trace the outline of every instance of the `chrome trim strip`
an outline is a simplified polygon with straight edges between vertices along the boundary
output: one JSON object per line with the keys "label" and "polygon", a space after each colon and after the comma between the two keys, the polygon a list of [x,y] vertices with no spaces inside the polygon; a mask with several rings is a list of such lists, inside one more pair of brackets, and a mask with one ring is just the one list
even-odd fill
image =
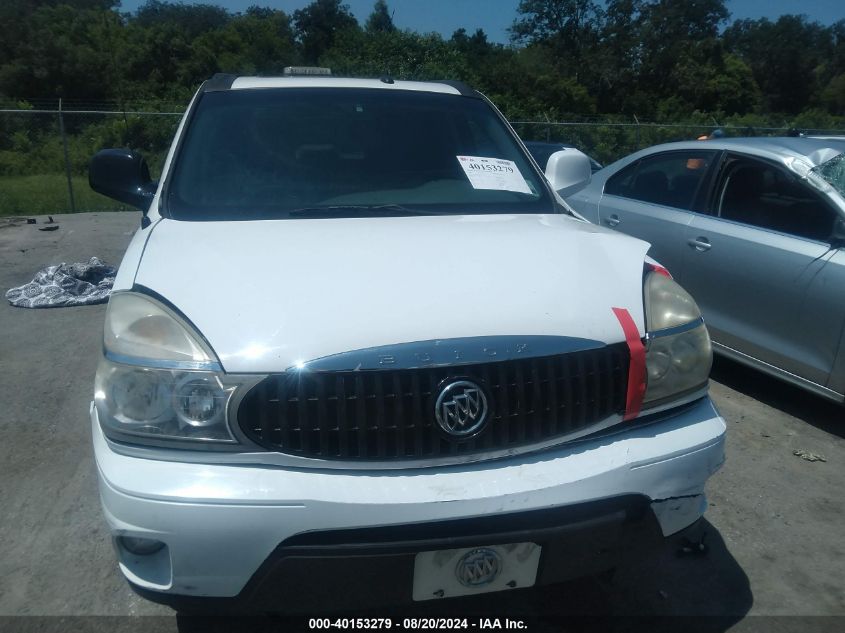
{"label": "chrome trim strip", "polygon": [[106,359],[116,363],[154,369],[193,370],[200,370],[222,372],[222,367],[219,362],[209,361],[180,361],[172,360],[152,359],[129,356],[112,352],[104,348],[103,353]]}
{"label": "chrome trim strip", "polygon": [[646,337],[647,341],[652,339],[680,334],[695,329],[704,323],[703,317],[696,318],[697,319],[681,325],[663,329],[651,332],[647,332]]}
{"label": "chrome trim strip", "polygon": [[339,353],[307,361],[299,365],[290,367],[285,371],[341,371],[411,369],[464,365],[488,362],[498,362],[522,358],[542,357],[601,348],[606,346],[605,342],[577,337],[535,335],[519,336],[502,336],[474,337],[429,340],[380,346]]}

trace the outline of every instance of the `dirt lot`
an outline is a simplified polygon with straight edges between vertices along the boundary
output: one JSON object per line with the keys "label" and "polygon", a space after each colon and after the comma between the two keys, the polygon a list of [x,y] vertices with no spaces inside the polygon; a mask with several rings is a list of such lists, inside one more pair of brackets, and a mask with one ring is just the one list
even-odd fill
{"label": "dirt lot", "polygon": [[[709,615],[707,630],[845,630],[845,540],[842,486],[845,482],[845,409],[726,361],[717,360],[713,373],[712,396],[728,423],[727,464],[709,483],[710,508],[706,516],[708,554],[700,557],[677,556],[678,542],[668,541],[662,555],[639,568],[620,570],[613,581],[588,579],[554,587],[456,603],[453,611],[528,616],[533,614],[672,615]],[[119,574],[99,505],[87,412],[96,360],[100,350],[104,306],[42,310],[15,309],[3,301],[0,307],[0,400],[4,410],[0,423],[0,616],[165,615],[144,622],[147,629],[170,630],[191,628],[170,610],[135,597]],[[137,212],[55,216],[60,229],[52,232],[37,231],[45,225],[0,224],[0,289],[23,284],[43,265],[88,259],[92,254],[117,264],[139,220]],[[0,629],[15,627],[41,630],[44,620],[0,617]],[[87,619],[83,628],[116,630],[123,620]],[[821,454],[827,461],[808,462],[793,454],[796,449]],[[801,616],[788,618],[759,618],[745,616]]]}

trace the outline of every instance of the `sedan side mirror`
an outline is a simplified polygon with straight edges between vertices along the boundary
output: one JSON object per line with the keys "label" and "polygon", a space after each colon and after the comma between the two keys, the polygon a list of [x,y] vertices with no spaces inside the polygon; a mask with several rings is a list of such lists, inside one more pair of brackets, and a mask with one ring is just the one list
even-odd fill
{"label": "sedan side mirror", "polygon": [[590,183],[592,174],[590,159],[577,149],[572,148],[555,152],[549,158],[545,170],[545,174],[553,189],[563,197],[569,196]]}
{"label": "sedan side mirror", "polygon": [[94,191],[142,210],[145,217],[156,191],[158,183],[151,180],[148,166],[141,155],[128,149],[106,149],[97,153],[92,160],[89,169],[89,185]]}

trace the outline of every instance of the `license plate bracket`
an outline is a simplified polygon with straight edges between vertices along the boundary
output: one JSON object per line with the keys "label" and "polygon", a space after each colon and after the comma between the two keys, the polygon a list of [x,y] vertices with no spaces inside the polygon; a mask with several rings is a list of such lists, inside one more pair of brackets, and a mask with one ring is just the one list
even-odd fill
{"label": "license plate bracket", "polygon": [[530,587],[535,584],[541,551],[541,547],[534,543],[525,542],[507,544],[420,552],[415,556],[412,600],[421,601]]}

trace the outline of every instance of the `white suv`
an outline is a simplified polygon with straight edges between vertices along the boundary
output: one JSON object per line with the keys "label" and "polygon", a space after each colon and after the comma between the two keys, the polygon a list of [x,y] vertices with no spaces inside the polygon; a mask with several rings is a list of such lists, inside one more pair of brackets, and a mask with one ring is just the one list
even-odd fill
{"label": "white suv", "polygon": [[646,255],[649,244],[590,224],[573,214],[554,192],[589,176],[589,161],[574,149],[553,155],[545,178],[501,114],[480,94],[458,83],[301,77],[259,78],[217,75],[201,87],[184,116],[158,182],[152,183],[141,156],[127,150],[107,150],[94,157],[89,178],[94,189],[143,209],[143,220],[123,259],[106,315],[104,347],[90,413],[102,501],[123,574],[145,597],[179,606],[220,597],[261,609],[329,609],[430,600],[551,583],[605,570],[696,522],[705,509],[704,483],[723,463],[725,425],[706,393],[712,350],[695,301]]}

